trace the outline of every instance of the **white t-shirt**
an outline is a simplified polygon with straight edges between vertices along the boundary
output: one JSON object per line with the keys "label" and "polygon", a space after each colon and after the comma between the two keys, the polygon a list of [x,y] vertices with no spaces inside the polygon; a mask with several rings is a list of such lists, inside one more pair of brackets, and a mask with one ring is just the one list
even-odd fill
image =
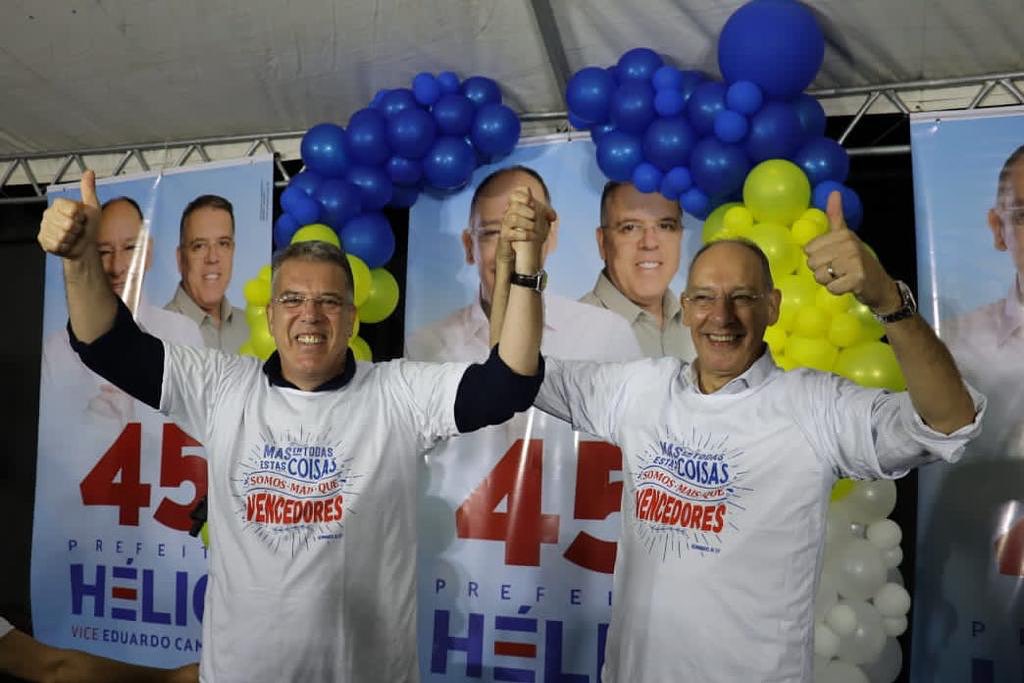
{"label": "white t-shirt", "polygon": [[[542,343],[543,355],[561,358],[585,358],[599,360],[622,360],[643,357],[639,345],[628,323],[615,313],[550,293],[544,293],[544,327]],[[472,304],[457,310],[445,318],[419,329],[406,340],[406,358],[433,361],[481,361],[486,358],[490,347],[490,333],[489,322],[482,310],[480,302],[476,300]]]}
{"label": "white t-shirt", "polygon": [[[894,477],[937,456],[954,462],[978,428],[979,420],[947,437],[927,428],[913,410],[908,395],[863,388],[837,376],[804,369],[783,373],[766,353],[745,373],[712,395],[699,393],[691,365],[673,358],[604,365],[547,359],[546,376],[535,405],[621,447],[623,454],[622,530],[615,570],[613,615],[607,641],[605,680],[626,683],[678,681],[812,681],[813,601],[824,542],[826,509],[831,488],[838,475],[866,478]],[[985,399],[974,394],[976,406],[982,407]]]}
{"label": "white t-shirt", "polygon": [[455,434],[454,398],[466,364],[359,363],[350,382],[336,390],[314,392],[271,386],[258,360],[213,351],[166,345],[161,410],[205,444],[209,460],[210,567],[203,625],[202,679],[208,681],[354,681],[409,682],[418,680],[415,634],[416,500],[417,457],[439,439]]}

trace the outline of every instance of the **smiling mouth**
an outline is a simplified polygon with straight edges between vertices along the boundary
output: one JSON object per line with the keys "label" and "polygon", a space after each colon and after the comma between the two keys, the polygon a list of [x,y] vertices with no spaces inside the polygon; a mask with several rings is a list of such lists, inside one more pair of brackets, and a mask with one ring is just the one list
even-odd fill
{"label": "smiling mouth", "polygon": [[209,273],[202,276],[203,281],[211,282],[216,281],[220,279],[220,273]]}
{"label": "smiling mouth", "polygon": [[301,345],[308,346],[318,345],[324,343],[326,340],[325,336],[318,334],[300,334],[295,337],[296,341]]}
{"label": "smiling mouth", "polygon": [[655,261],[641,261],[636,263],[637,267],[642,270],[653,270],[658,268],[662,265],[661,262]]}
{"label": "smiling mouth", "polygon": [[739,334],[706,334],[707,338],[712,342],[718,344],[729,344],[737,341],[743,336]]}

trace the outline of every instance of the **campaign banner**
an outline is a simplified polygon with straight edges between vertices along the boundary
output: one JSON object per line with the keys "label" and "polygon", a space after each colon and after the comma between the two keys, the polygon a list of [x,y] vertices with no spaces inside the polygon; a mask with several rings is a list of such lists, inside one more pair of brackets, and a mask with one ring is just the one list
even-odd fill
{"label": "campaign banner", "polygon": [[[419,501],[418,640],[421,674],[424,681],[599,681],[612,602],[612,573],[621,522],[622,460],[619,448],[572,430],[568,424],[533,409],[505,424],[451,439],[428,453],[422,464]],[[615,349],[613,328],[628,323],[613,312],[577,301],[593,289],[603,267],[595,232],[600,223],[600,199],[606,179],[597,167],[591,140],[556,136],[526,141],[501,163],[480,167],[465,190],[444,197],[423,195],[410,212],[405,324],[407,357],[417,360],[485,360],[488,350],[483,293],[494,279],[487,255],[487,226],[471,225],[470,201],[478,184],[495,170],[524,165],[544,178],[559,218],[546,258],[544,353],[570,358],[608,360],[638,357],[638,347]],[[684,225],[681,264],[700,246],[700,223]],[[669,286],[676,297],[686,278],[683,264]]]}
{"label": "campaign banner", "polygon": [[1024,597],[1020,590],[1024,569],[1024,340],[1022,292],[1024,258],[1024,107],[988,111],[944,112],[913,115],[911,127],[918,251],[920,309],[947,343],[965,379],[989,398],[982,433],[956,465],[936,464],[920,469],[911,680],[923,683],[950,681],[981,683],[1024,679]]}
{"label": "campaign banner", "polygon": [[[198,660],[207,576],[206,552],[200,540],[189,535],[192,509],[207,492],[207,465],[203,446],[152,408],[133,399],[86,368],[69,344],[61,259],[47,255],[45,275],[43,347],[40,392],[38,456],[31,571],[31,598],[35,637],[46,643],[155,667],[172,667]],[[203,346],[200,325],[204,311],[216,305],[222,312],[244,303],[242,284],[270,260],[273,160],[266,155],[249,159],[103,179],[96,186],[103,207],[97,239],[104,275],[143,329],[168,342]],[[47,199],[80,198],[78,183],[51,187]]]}

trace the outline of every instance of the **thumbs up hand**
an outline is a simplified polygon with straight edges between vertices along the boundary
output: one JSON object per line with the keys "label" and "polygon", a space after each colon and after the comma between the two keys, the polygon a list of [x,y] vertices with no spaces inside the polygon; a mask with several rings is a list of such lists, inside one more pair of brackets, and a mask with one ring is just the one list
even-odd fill
{"label": "thumbs up hand", "polygon": [[78,260],[95,241],[99,224],[100,208],[95,186],[95,174],[91,171],[84,171],[81,181],[81,202],[63,198],[57,199],[43,214],[37,239],[44,251],[60,256],[68,260]]}
{"label": "thumbs up hand", "polygon": [[814,239],[804,247],[808,267],[813,271],[816,281],[826,287],[832,294],[839,295],[849,292],[874,311],[894,310],[902,306],[902,300],[894,281],[884,269],[879,261],[847,226],[843,216],[841,195],[838,191],[830,193],[826,210],[830,226],[829,232]]}

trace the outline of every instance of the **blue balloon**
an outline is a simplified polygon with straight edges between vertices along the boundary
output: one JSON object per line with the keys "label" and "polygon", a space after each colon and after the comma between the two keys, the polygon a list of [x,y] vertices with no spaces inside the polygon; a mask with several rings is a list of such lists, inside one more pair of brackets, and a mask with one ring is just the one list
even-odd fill
{"label": "blue balloon", "polygon": [[449,71],[443,71],[437,75],[437,80],[442,94],[451,94],[459,92],[460,84],[460,80],[455,72]]}
{"label": "blue balloon", "polygon": [[823,107],[817,99],[809,95],[803,93],[794,98],[790,103],[797,115],[802,129],[804,140],[825,135],[827,120]]}
{"label": "blue balloon", "polygon": [[677,200],[683,192],[689,189],[692,185],[692,178],[689,169],[685,167],[675,167],[666,173],[663,178],[660,189],[663,195],[672,200]]}
{"label": "blue balloon", "polygon": [[315,195],[317,189],[322,180],[320,176],[310,170],[305,170],[293,176],[289,182],[288,187],[296,187],[302,190],[306,195],[311,197]]}
{"label": "blue balloon", "polygon": [[431,110],[438,129],[441,135],[461,136],[467,135],[470,131],[476,110],[475,105],[467,98],[460,94],[445,94],[438,101]]}
{"label": "blue balloon", "polygon": [[706,218],[711,208],[710,198],[706,194],[696,187],[692,187],[681,195],[680,200],[680,204],[684,211],[702,220]]}
{"label": "blue balloon", "polygon": [[314,199],[306,195],[304,191],[297,187],[288,187],[281,194],[281,206],[284,211],[289,214],[301,225],[305,225],[318,222],[320,218],[320,206]]}
{"label": "blue balloon", "polygon": [[728,109],[724,109],[717,114],[714,121],[714,133],[717,138],[723,142],[730,143],[736,143],[742,140],[746,136],[749,127],[746,117],[739,113]]}
{"label": "blue balloon", "polygon": [[378,212],[366,212],[350,219],[341,230],[339,235],[345,251],[363,260],[370,269],[380,267],[387,263],[393,255],[395,247],[395,237],[389,222],[385,216]]}
{"label": "blue balloon", "polygon": [[692,128],[682,116],[673,118],[660,118],[656,120],[648,127],[643,139],[644,158],[665,173],[674,167],[685,166],[697,141],[697,137]]}
{"label": "blue balloon", "polygon": [[781,102],[769,102],[751,118],[749,133],[746,143],[746,152],[753,163],[775,158],[791,159],[803,142],[802,131],[797,114],[789,104]]}
{"label": "blue balloon", "polygon": [[632,80],[649,81],[663,64],[663,59],[654,51],[648,48],[639,47],[629,50],[621,56],[617,64],[617,70],[618,78],[623,81]]}
{"label": "blue balloon", "polygon": [[375,94],[370,103],[370,107],[375,109],[382,110],[383,108],[383,103],[384,99],[390,91],[389,89],[379,89]]}
{"label": "blue balloon", "polygon": [[342,177],[348,169],[349,162],[346,150],[345,131],[339,126],[329,123],[321,123],[310,128],[302,138],[300,149],[301,158],[307,168],[324,177]]}
{"label": "blue balloon", "polygon": [[292,238],[295,233],[301,226],[293,217],[286,213],[282,213],[274,223],[273,234],[273,240],[274,244],[277,248],[281,248],[290,244]]}
{"label": "blue balloon", "polygon": [[730,193],[741,187],[752,165],[738,145],[724,143],[713,137],[707,137],[698,142],[691,155],[690,168],[694,184],[709,198]]}
{"label": "blue balloon", "polygon": [[610,120],[619,129],[628,133],[641,134],[656,117],[656,113],[654,109],[654,90],[648,83],[640,80],[627,80],[620,85],[613,95],[610,110]]}
{"label": "blue balloon", "polygon": [[848,227],[852,230],[858,230],[863,220],[863,206],[859,197],[852,189],[838,182],[831,180],[826,180],[813,187],[812,196],[812,206],[827,212],[827,201],[832,192],[837,191],[841,194],[843,214]]}
{"label": "blue balloon", "polygon": [[686,104],[686,99],[681,91],[675,90],[668,89],[656,91],[654,103],[654,107],[657,114],[662,117],[674,117],[679,115],[684,111]]}
{"label": "blue balloon", "polygon": [[825,42],[823,33],[812,12],[802,3],[791,0],[757,0],[743,5],[728,19],[719,36],[718,47],[718,61],[723,78],[730,82],[746,80],[756,83],[769,98],[790,99],[803,91],[813,80],[823,62]]}
{"label": "blue balloon", "polygon": [[759,110],[764,100],[761,90],[756,84],[750,81],[739,81],[729,86],[726,93],[726,105],[728,109],[746,116],[750,116]]}
{"label": "blue balloon", "polygon": [[346,221],[360,213],[362,206],[361,196],[359,190],[346,180],[338,179],[330,179],[322,183],[318,189],[316,200],[320,203],[322,220],[337,232],[343,226]]}
{"label": "blue balloon", "polygon": [[389,204],[390,207],[399,208],[407,208],[412,206],[417,201],[419,194],[419,189],[414,186],[395,185],[393,191],[392,198]]}
{"label": "blue balloon", "polygon": [[641,162],[634,170],[632,176],[632,183],[640,192],[651,193],[659,190],[662,182],[663,176],[662,172],[652,164],[647,162]]}
{"label": "blue balloon", "polygon": [[597,123],[604,123],[608,120],[611,103],[611,99],[616,87],[615,79],[607,70],[597,67],[587,67],[576,72],[569,81],[566,87],[566,98],[570,112],[585,120]]}
{"label": "blue balloon", "polygon": [[668,90],[681,91],[684,79],[683,73],[675,67],[668,65],[663,65],[656,70],[653,75],[652,83],[656,91]]}
{"label": "blue balloon", "polygon": [[695,89],[701,84],[710,80],[709,76],[703,72],[698,70],[682,70],[683,82],[681,89],[684,99],[688,101]]}
{"label": "blue balloon", "polygon": [[424,173],[429,183],[436,188],[449,190],[461,187],[468,182],[476,165],[476,154],[471,144],[464,138],[445,136],[437,139],[432,147],[422,161]]}
{"label": "blue balloon", "polygon": [[433,143],[436,136],[437,127],[434,118],[427,111],[417,108],[410,108],[396,114],[387,121],[387,141],[394,154],[411,159],[417,159],[422,157]]}
{"label": "blue balloon", "polygon": [[714,81],[706,81],[696,86],[686,105],[687,117],[698,136],[705,136],[713,133],[715,116],[725,108],[725,100],[726,86],[722,83]]}
{"label": "blue balloon", "polygon": [[415,97],[411,90],[406,88],[398,88],[387,91],[381,101],[381,109],[386,117],[391,117],[406,109],[418,107]]}
{"label": "blue balloon", "polygon": [[393,183],[385,171],[379,166],[355,166],[350,169],[346,177],[348,181],[356,187],[359,192],[361,206],[364,211],[373,211],[382,208],[390,201],[393,188]]}
{"label": "blue balloon", "polygon": [[520,118],[509,107],[499,104],[487,104],[480,107],[477,112],[470,135],[470,139],[478,151],[493,158],[507,155],[513,150],[518,142],[521,130]]}
{"label": "blue balloon", "polygon": [[599,144],[602,138],[609,133],[616,130],[615,124],[608,123],[603,124],[596,124],[591,127],[590,132],[591,139],[595,145]]}
{"label": "blue balloon", "polygon": [[387,173],[395,185],[405,185],[410,186],[418,184],[423,176],[422,166],[420,160],[413,160],[398,156],[394,156],[389,159],[386,166]]}
{"label": "blue balloon", "polygon": [[478,107],[488,104],[500,104],[502,100],[499,86],[495,81],[489,78],[481,76],[472,76],[464,81],[461,86],[461,92],[465,96]]}
{"label": "blue balloon", "polygon": [[347,132],[348,154],[354,164],[375,165],[382,164],[391,154],[387,141],[387,121],[381,111],[370,108],[364,108],[354,113],[349,121]]}
{"label": "blue balloon", "polygon": [[612,180],[623,182],[631,180],[633,171],[643,160],[642,142],[639,137],[627,133],[620,130],[615,130],[605,134],[597,145],[597,163],[604,174]]}
{"label": "blue balloon", "polygon": [[415,98],[418,103],[428,107],[434,104],[439,98],[441,94],[441,87],[436,77],[432,74],[428,72],[421,72],[414,77],[412,84],[412,90]]}
{"label": "blue balloon", "polygon": [[793,161],[804,170],[812,187],[826,180],[831,180],[841,183],[845,181],[849,172],[849,158],[845,149],[837,142],[825,137],[819,137],[806,143],[798,150]]}
{"label": "blue balloon", "polygon": [[567,116],[568,122],[573,129],[581,131],[588,131],[593,124],[589,121],[583,119],[577,116],[570,111]]}

